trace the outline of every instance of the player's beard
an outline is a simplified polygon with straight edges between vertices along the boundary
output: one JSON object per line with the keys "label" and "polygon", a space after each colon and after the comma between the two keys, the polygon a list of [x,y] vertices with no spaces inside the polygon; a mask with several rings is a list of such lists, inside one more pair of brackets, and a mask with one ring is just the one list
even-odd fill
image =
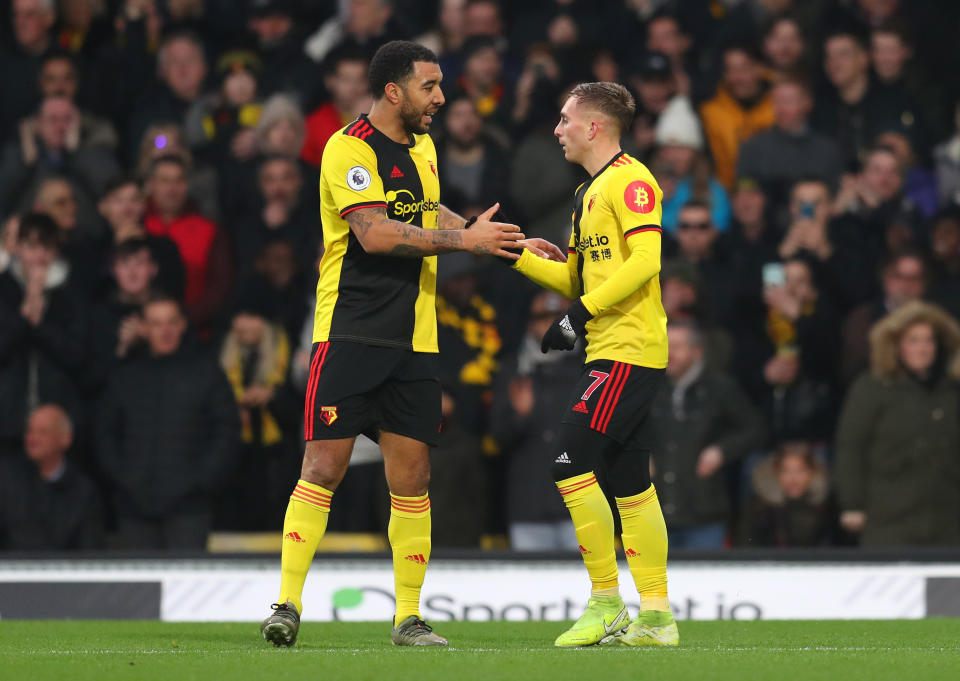
{"label": "player's beard", "polygon": [[423,125],[422,120],[423,116],[426,115],[426,111],[415,108],[413,104],[405,97],[401,104],[400,111],[400,116],[404,129],[407,134],[426,134],[428,131],[428,127]]}

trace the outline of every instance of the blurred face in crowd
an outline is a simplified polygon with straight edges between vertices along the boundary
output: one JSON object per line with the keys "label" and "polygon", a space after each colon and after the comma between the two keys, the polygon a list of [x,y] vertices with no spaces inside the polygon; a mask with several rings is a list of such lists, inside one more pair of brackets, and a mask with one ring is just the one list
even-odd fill
{"label": "blurred face in crowd", "polygon": [[702,260],[709,256],[718,233],[712,222],[710,213],[707,208],[699,206],[684,206],[680,212],[676,232],[676,237],[682,254],[685,259],[695,262]]}
{"label": "blurred face in crowd", "polygon": [[294,258],[293,247],[288,241],[273,241],[264,246],[256,258],[255,265],[256,270],[267,280],[271,287],[277,290],[285,289],[293,279],[296,273],[296,262]]}
{"label": "blurred face in crowd", "polygon": [[858,4],[871,23],[876,24],[884,21],[890,18],[897,12],[899,4],[899,0],[858,0]]}
{"label": "blurred face in crowd", "polygon": [[144,201],[139,187],[135,183],[131,182],[115,189],[101,199],[98,205],[100,213],[112,229],[135,225],[139,226],[144,213]]}
{"label": "blurred face in crowd", "polygon": [[67,143],[69,133],[78,120],[78,113],[76,108],[70,100],[63,97],[47,97],[41,105],[38,117],[39,130],[40,136],[45,146],[51,150],[63,150]]}
{"label": "blurred face in crowd", "polygon": [[660,17],[651,22],[648,26],[647,41],[647,50],[663,52],[676,64],[681,61],[690,44],[689,38],[682,33],[679,24],[671,17]]}
{"label": "blurred face in crowd", "polygon": [[459,36],[463,34],[465,29],[465,0],[443,0],[439,12],[439,24],[443,32],[449,35],[455,36]]}
{"label": "blurred face in crowd", "polygon": [[156,205],[160,213],[166,215],[179,215],[186,203],[188,192],[188,185],[184,169],[180,164],[171,162],[160,162],[156,166],[147,184],[148,194]]}
{"label": "blurred face in crowd", "polygon": [[262,195],[267,203],[281,202],[289,206],[294,205],[297,201],[302,182],[299,171],[294,162],[288,159],[274,159],[265,163],[260,169],[260,187]]}
{"label": "blurred face in crowd", "polygon": [[871,37],[871,59],[875,73],[882,81],[893,81],[899,79],[903,72],[905,65],[910,58],[912,53],[910,49],[896,33],[874,32]]}
{"label": "blurred face in crowd", "polygon": [[82,29],[88,28],[92,20],[94,12],[94,0],[65,0],[60,3],[63,14],[63,20],[66,25]]}
{"label": "blurred face in crowd", "polygon": [[367,64],[363,61],[343,60],[337,64],[334,71],[326,77],[325,84],[332,97],[334,105],[340,112],[353,113],[361,111],[369,111],[371,99],[367,77]]}
{"label": "blurred face in crowd", "polygon": [[262,340],[267,327],[267,322],[261,316],[245,312],[242,312],[233,318],[232,328],[237,340],[241,345],[248,346],[257,346]]}
{"label": "blurred face in crowd", "polygon": [[16,254],[22,265],[25,271],[29,272],[37,268],[48,269],[57,258],[58,252],[56,248],[44,243],[36,235],[27,235],[17,241]]}
{"label": "blurred face in crowd", "polygon": [[48,60],[42,65],[39,76],[39,87],[43,97],[60,96],[74,101],[78,87],[78,75],[74,66],[68,59],[57,58]]}
{"label": "blurred face in crowd", "polygon": [[786,70],[795,68],[804,52],[804,41],[800,27],[793,19],[784,18],[776,21],[764,39],[763,48],[765,54],[776,69]]}
{"label": "blurred face in crowd", "polygon": [[687,146],[672,144],[668,144],[661,147],[657,153],[657,158],[669,171],[674,176],[680,178],[688,176],[693,170],[693,166],[699,152],[694,148]]}
{"label": "blurred face in crowd", "polygon": [[924,376],[931,368],[936,358],[937,348],[937,340],[933,327],[927,322],[918,322],[908,327],[901,336],[899,344],[900,358],[903,364],[909,371]]}
{"label": "blurred face in crowd", "polygon": [[804,303],[810,303],[815,302],[818,294],[813,284],[812,272],[807,264],[801,261],[790,261],[784,264],[785,287],[792,297]]}
{"label": "blurred face in crowd", "polygon": [[535,297],[531,305],[528,326],[528,336],[537,340],[541,339],[555,320],[570,305],[568,300],[552,292],[542,292]]}
{"label": "blurred face in crowd", "polygon": [[678,379],[688,372],[703,356],[703,350],[702,346],[690,329],[684,326],[668,325],[667,331],[668,337],[669,358],[666,373],[671,379]]}
{"label": "blurred face in crowd", "polygon": [[46,463],[60,461],[72,443],[72,429],[69,419],[60,407],[48,405],[37,408],[30,414],[24,436],[24,447],[28,458],[35,463]]}
{"label": "blurred face in crowd", "polygon": [[695,286],[687,280],[677,277],[667,277],[661,281],[661,292],[662,304],[669,320],[676,320],[688,317],[695,306],[697,301],[697,291]]}
{"label": "blurred face in crowd", "polygon": [[61,230],[69,231],[76,227],[77,219],[77,207],[70,184],[64,180],[58,179],[51,179],[43,182],[39,190],[34,203],[34,210],[46,213],[52,217]]}
{"label": "blurred face in crowd", "polygon": [[478,141],[482,127],[482,121],[477,113],[473,102],[466,98],[461,98],[452,103],[448,109],[445,124],[451,141],[458,147],[465,148],[473,145]]}
{"label": "blurred face in crowd", "polygon": [[55,15],[53,11],[47,8],[46,3],[39,0],[12,0],[12,10],[14,35],[18,44],[27,52],[35,53],[44,49],[48,43],[48,33],[55,22]]}
{"label": "blurred face in crowd", "polygon": [[168,301],[158,301],[146,304],[144,311],[145,325],[148,345],[151,353],[156,356],[162,356],[172,354],[179,348],[182,337],[186,329],[186,321],[175,303]]}
{"label": "blurred face in crowd", "polygon": [[637,89],[639,101],[643,108],[656,114],[660,114],[665,110],[676,90],[675,83],[673,77],[663,78],[640,77],[633,81]]}
{"label": "blurred face in crowd", "polygon": [[883,274],[882,283],[885,299],[890,307],[895,308],[909,302],[922,299],[925,292],[925,269],[923,261],[916,257],[910,256],[903,256],[898,258],[886,268]]}
{"label": "blurred face in crowd", "polygon": [[152,257],[149,249],[145,247],[134,253],[125,255],[116,259],[113,264],[112,271],[119,291],[128,296],[135,297],[140,296],[148,291],[153,280],[157,274],[158,268]]}
{"label": "blurred face in crowd", "polygon": [[159,58],[159,74],[161,79],[179,99],[186,101],[192,101],[200,94],[207,71],[204,55],[199,45],[188,39],[176,39],[166,44],[161,50]]}
{"label": "blurred face in crowd", "polygon": [[391,6],[384,0],[350,0],[348,9],[347,28],[348,33],[355,36],[374,36],[382,33],[391,15]]}
{"label": "blurred face in crowd", "polygon": [[466,6],[464,23],[467,36],[478,36],[499,37],[503,31],[503,25],[499,7],[495,2],[477,2]]}
{"label": "blurred face in crowd", "polygon": [[933,228],[931,238],[931,245],[934,257],[939,261],[949,262],[957,259],[960,255],[960,220],[953,217],[943,217],[936,222]]}
{"label": "blurred face in crowd", "polygon": [[912,143],[907,136],[897,132],[890,131],[882,134],[877,137],[876,143],[881,146],[886,147],[895,155],[898,165],[902,168],[911,168],[914,164],[914,155]]}
{"label": "blurred face in crowd", "polygon": [[496,49],[491,46],[480,49],[473,53],[467,60],[464,67],[464,76],[476,87],[485,91],[493,89],[499,82],[502,64]]}
{"label": "blurred face in crowd", "polygon": [[865,185],[883,201],[889,201],[896,197],[901,191],[903,180],[899,163],[894,153],[887,150],[876,150],[869,155],[862,171],[862,179]]}
{"label": "blurred face in crowd", "polygon": [[289,33],[293,26],[292,18],[287,14],[279,12],[258,16],[254,16],[249,19],[249,26],[251,30],[257,37],[259,44],[263,47],[272,47],[284,39]]}
{"label": "blurred face in crowd", "polygon": [[747,187],[738,189],[733,195],[731,200],[733,215],[738,222],[746,226],[763,224],[766,207],[766,196],[758,187]]}
{"label": "blurred face in crowd", "polygon": [[772,103],[776,124],[780,129],[791,132],[801,132],[806,126],[807,118],[812,107],[812,101],[810,96],[803,87],[796,83],[787,81],[777,84],[772,91]]}
{"label": "blurred face in crowd", "polygon": [[231,105],[239,107],[249,103],[255,99],[257,90],[257,82],[255,77],[249,72],[245,70],[238,70],[227,75],[223,83],[223,94]]}
{"label": "blurred face in crowd", "polygon": [[824,67],[829,79],[834,86],[841,89],[866,77],[869,66],[869,59],[867,53],[855,39],[849,36],[840,35],[829,38],[824,45],[825,57]]}
{"label": "blurred face in crowd", "polygon": [[777,475],[780,488],[786,498],[792,500],[800,499],[806,494],[810,487],[813,477],[813,469],[810,464],[805,445],[788,446],[788,445],[779,458],[777,468]]}
{"label": "blurred face in crowd", "polygon": [[286,119],[279,119],[270,127],[266,134],[266,147],[269,152],[283,155],[296,156],[299,154],[301,141],[297,126],[292,120]]}
{"label": "blurred face in crowd", "polygon": [[736,99],[745,100],[753,98],[759,93],[761,80],[760,66],[751,56],[740,50],[732,50],[724,53],[723,58],[724,67],[723,76],[724,82],[731,95]]}
{"label": "blurred face in crowd", "polygon": [[791,216],[794,221],[801,219],[811,219],[824,224],[830,217],[830,191],[824,183],[817,181],[804,181],[796,184],[791,192],[790,208]]}

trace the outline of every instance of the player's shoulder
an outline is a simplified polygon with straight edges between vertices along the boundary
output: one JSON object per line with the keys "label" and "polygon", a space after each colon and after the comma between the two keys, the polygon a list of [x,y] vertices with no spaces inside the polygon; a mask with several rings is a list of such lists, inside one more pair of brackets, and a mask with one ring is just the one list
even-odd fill
{"label": "player's shoulder", "polygon": [[627,153],[622,153],[616,160],[612,162],[607,170],[610,179],[616,184],[638,180],[644,181],[652,185],[657,185],[656,181],[650,170],[641,162]]}
{"label": "player's shoulder", "polygon": [[364,122],[359,119],[346,126],[330,137],[324,148],[321,163],[321,173],[325,170],[334,169],[338,170],[353,165],[358,162],[366,164],[376,164],[376,153],[363,136],[357,134],[358,124]]}

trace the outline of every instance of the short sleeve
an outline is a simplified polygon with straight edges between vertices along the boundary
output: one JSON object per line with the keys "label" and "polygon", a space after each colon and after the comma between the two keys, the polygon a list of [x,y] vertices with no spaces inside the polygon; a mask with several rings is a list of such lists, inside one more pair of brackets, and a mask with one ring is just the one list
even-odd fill
{"label": "short sleeve", "polygon": [[639,172],[632,166],[625,166],[607,185],[606,200],[619,223],[622,232],[626,238],[645,231],[654,231],[661,232],[662,216],[662,191],[651,174],[644,172]]}
{"label": "short sleeve", "polygon": [[330,191],[336,208],[342,217],[354,210],[365,207],[386,207],[387,203],[382,182],[378,172],[377,158],[372,148],[363,141],[346,135],[338,134],[329,141],[324,151],[321,168],[321,174]]}

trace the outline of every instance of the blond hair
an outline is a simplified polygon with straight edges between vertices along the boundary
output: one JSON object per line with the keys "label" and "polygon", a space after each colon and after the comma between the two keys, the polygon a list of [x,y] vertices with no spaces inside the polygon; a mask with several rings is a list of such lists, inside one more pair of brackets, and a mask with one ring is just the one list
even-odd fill
{"label": "blond hair", "polygon": [[624,134],[631,126],[636,110],[636,103],[630,92],[621,84],[610,82],[592,82],[578,84],[569,94],[581,105],[595,110],[615,121],[619,130],[619,135]]}

